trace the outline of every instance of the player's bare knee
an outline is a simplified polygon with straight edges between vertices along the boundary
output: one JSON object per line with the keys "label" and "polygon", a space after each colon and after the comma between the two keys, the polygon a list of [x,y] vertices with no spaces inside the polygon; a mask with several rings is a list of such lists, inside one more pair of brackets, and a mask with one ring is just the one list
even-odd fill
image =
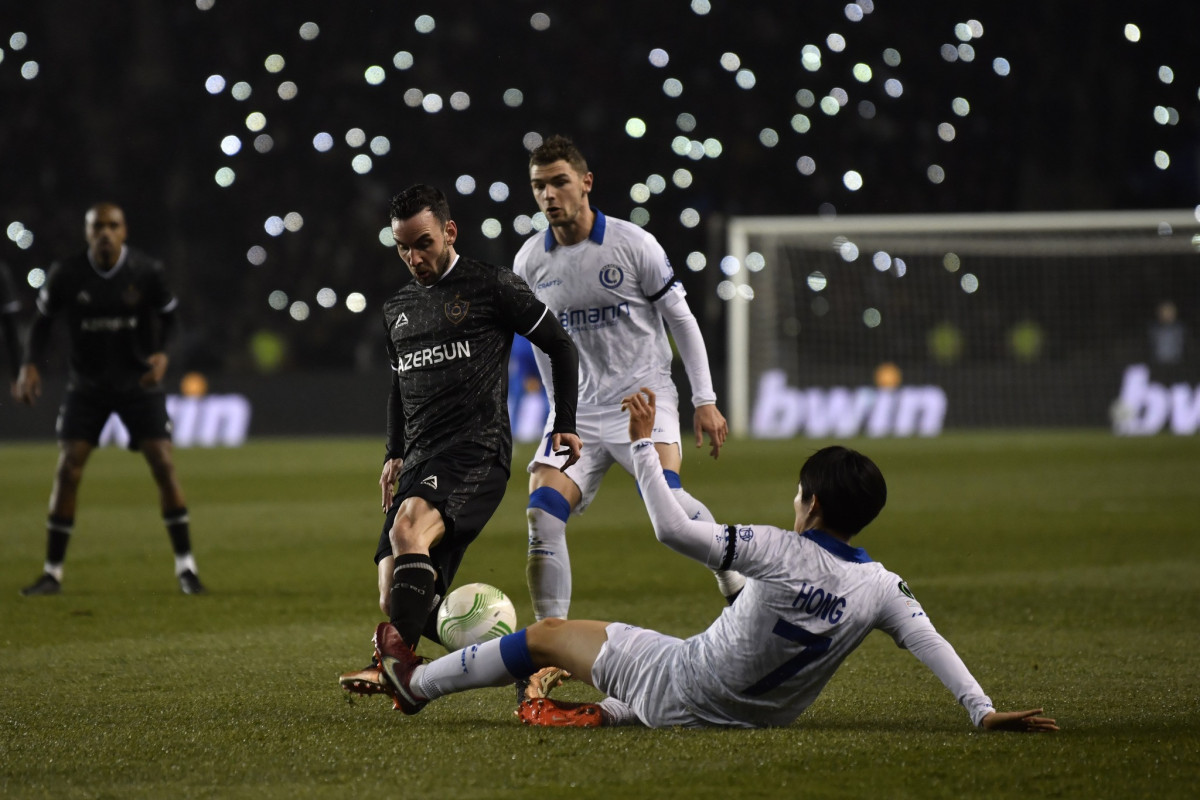
{"label": "player's bare knee", "polygon": [[550,617],[538,621],[527,627],[526,632],[526,642],[535,661],[536,662],[549,656],[551,645],[558,630],[566,623],[565,619]]}
{"label": "player's bare knee", "polygon": [[85,462],[65,455],[57,464],[55,475],[56,482],[60,487],[72,489],[77,488],[81,481]]}
{"label": "player's bare knee", "polygon": [[388,537],[394,554],[401,554],[409,552],[413,549],[413,539],[411,526],[403,524],[401,519],[398,518],[389,531]]}
{"label": "player's bare knee", "polygon": [[403,510],[396,517],[388,533],[388,537],[393,553],[421,552],[436,543],[440,536],[431,536],[432,531],[411,514],[406,514]]}

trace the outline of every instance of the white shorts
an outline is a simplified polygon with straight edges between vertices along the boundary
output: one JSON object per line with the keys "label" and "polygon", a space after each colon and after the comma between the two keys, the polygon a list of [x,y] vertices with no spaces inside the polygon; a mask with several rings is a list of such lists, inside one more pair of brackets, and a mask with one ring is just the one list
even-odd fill
{"label": "white shorts", "polygon": [[[634,474],[628,429],[629,417],[618,405],[580,410],[577,416],[577,433],[582,443],[581,459],[565,471],[566,476],[574,482],[581,492],[581,501],[572,513],[581,514],[594,498],[605,474],[614,463],[620,464],[630,475]],[[669,443],[680,447],[681,437],[677,404],[659,394],[656,404],[655,424],[650,438],[656,443]],[[527,469],[531,473],[539,463],[559,468],[567,457],[553,455],[551,444],[552,419],[547,421],[543,436],[543,444],[536,452]]]}
{"label": "white shorts", "polygon": [[684,644],[683,640],[651,630],[623,623],[611,623],[606,628],[607,638],[592,666],[591,675],[594,686],[603,693],[626,704],[643,724],[649,727],[699,727],[708,724],[688,710],[688,704],[679,694],[676,684],[677,670],[670,667],[676,653]]}

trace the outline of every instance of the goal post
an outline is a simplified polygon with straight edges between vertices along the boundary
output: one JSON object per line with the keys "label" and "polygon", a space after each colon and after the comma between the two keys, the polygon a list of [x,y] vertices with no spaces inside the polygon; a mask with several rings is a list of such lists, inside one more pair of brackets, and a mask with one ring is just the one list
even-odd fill
{"label": "goal post", "polygon": [[[759,436],[933,435],[945,428],[1113,426],[1119,434],[1138,427],[1200,428],[1200,360],[1195,333],[1200,320],[1200,209],[1146,211],[805,217],[731,217],[726,224],[727,254],[718,293],[726,302],[727,411],[733,434]],[[1160,352],[1153,339],[1163,326],[1171,326],[1179,346],[1174,353]],[[1126,396],[1133,366],[1148,370],[1130,392],[1150,391]]]}

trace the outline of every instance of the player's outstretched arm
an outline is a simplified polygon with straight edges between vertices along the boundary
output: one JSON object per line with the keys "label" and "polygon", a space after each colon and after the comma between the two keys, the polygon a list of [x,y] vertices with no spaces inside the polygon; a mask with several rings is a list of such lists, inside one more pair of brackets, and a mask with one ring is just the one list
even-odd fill
{"label": "player's outstretched arm", "polygon": [[1054,719],[1042,716],[1044,710],[1039,708],[1030,710],[1007,712],[993,711],[986,715],[981,722],[981,727],[988,730],[1023,732],[1052,732],[1060,730]]}
{"label": "player's outstretched arm", "polygon": [[644,386],[640,391],[623,399],[622,408],[630,414],[629,431],[633,452],[635,477],[640,488],[657,540],[679,553],[712,568],[719,566],[725,554],[724,544],[715,548],[713,543],[719,539],[725,526],[700,520],[692,520],[679,504],[666,482],[658,455],[649,439],[652,431],[655,417],[655,394]]}

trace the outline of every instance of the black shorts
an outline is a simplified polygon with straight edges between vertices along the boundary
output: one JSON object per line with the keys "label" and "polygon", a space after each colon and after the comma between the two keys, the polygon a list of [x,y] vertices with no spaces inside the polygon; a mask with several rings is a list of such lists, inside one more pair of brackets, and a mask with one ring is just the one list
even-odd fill
{"label": "black shorts", "polygon": [[129,433],[129,450],[139,450],[142,440],[171,438],[171,422],[167,413],[165,392],[136,389],[123,391],[83,390],[67,390],[62,403],[56,425],[57,436],[60,441],[83,440],[94,446],[98,444],[100,435],[111,414],[116,413]]}
{"label": "black shorts", "polygon": [[437,595],[444,597],[453,580],[469,544],[478,536],[501,502],[509,479],[509,473],[496,452],[470,446],[441,453],[402,473],[394,500],[387,513],[374,559],[377,565],[383,558],[393,555],[389,533],[401,504],[407,497],[422,497],[440,512],[446,529],[442,539],[431,549],[430,556],[437,571],[436,586]]}

